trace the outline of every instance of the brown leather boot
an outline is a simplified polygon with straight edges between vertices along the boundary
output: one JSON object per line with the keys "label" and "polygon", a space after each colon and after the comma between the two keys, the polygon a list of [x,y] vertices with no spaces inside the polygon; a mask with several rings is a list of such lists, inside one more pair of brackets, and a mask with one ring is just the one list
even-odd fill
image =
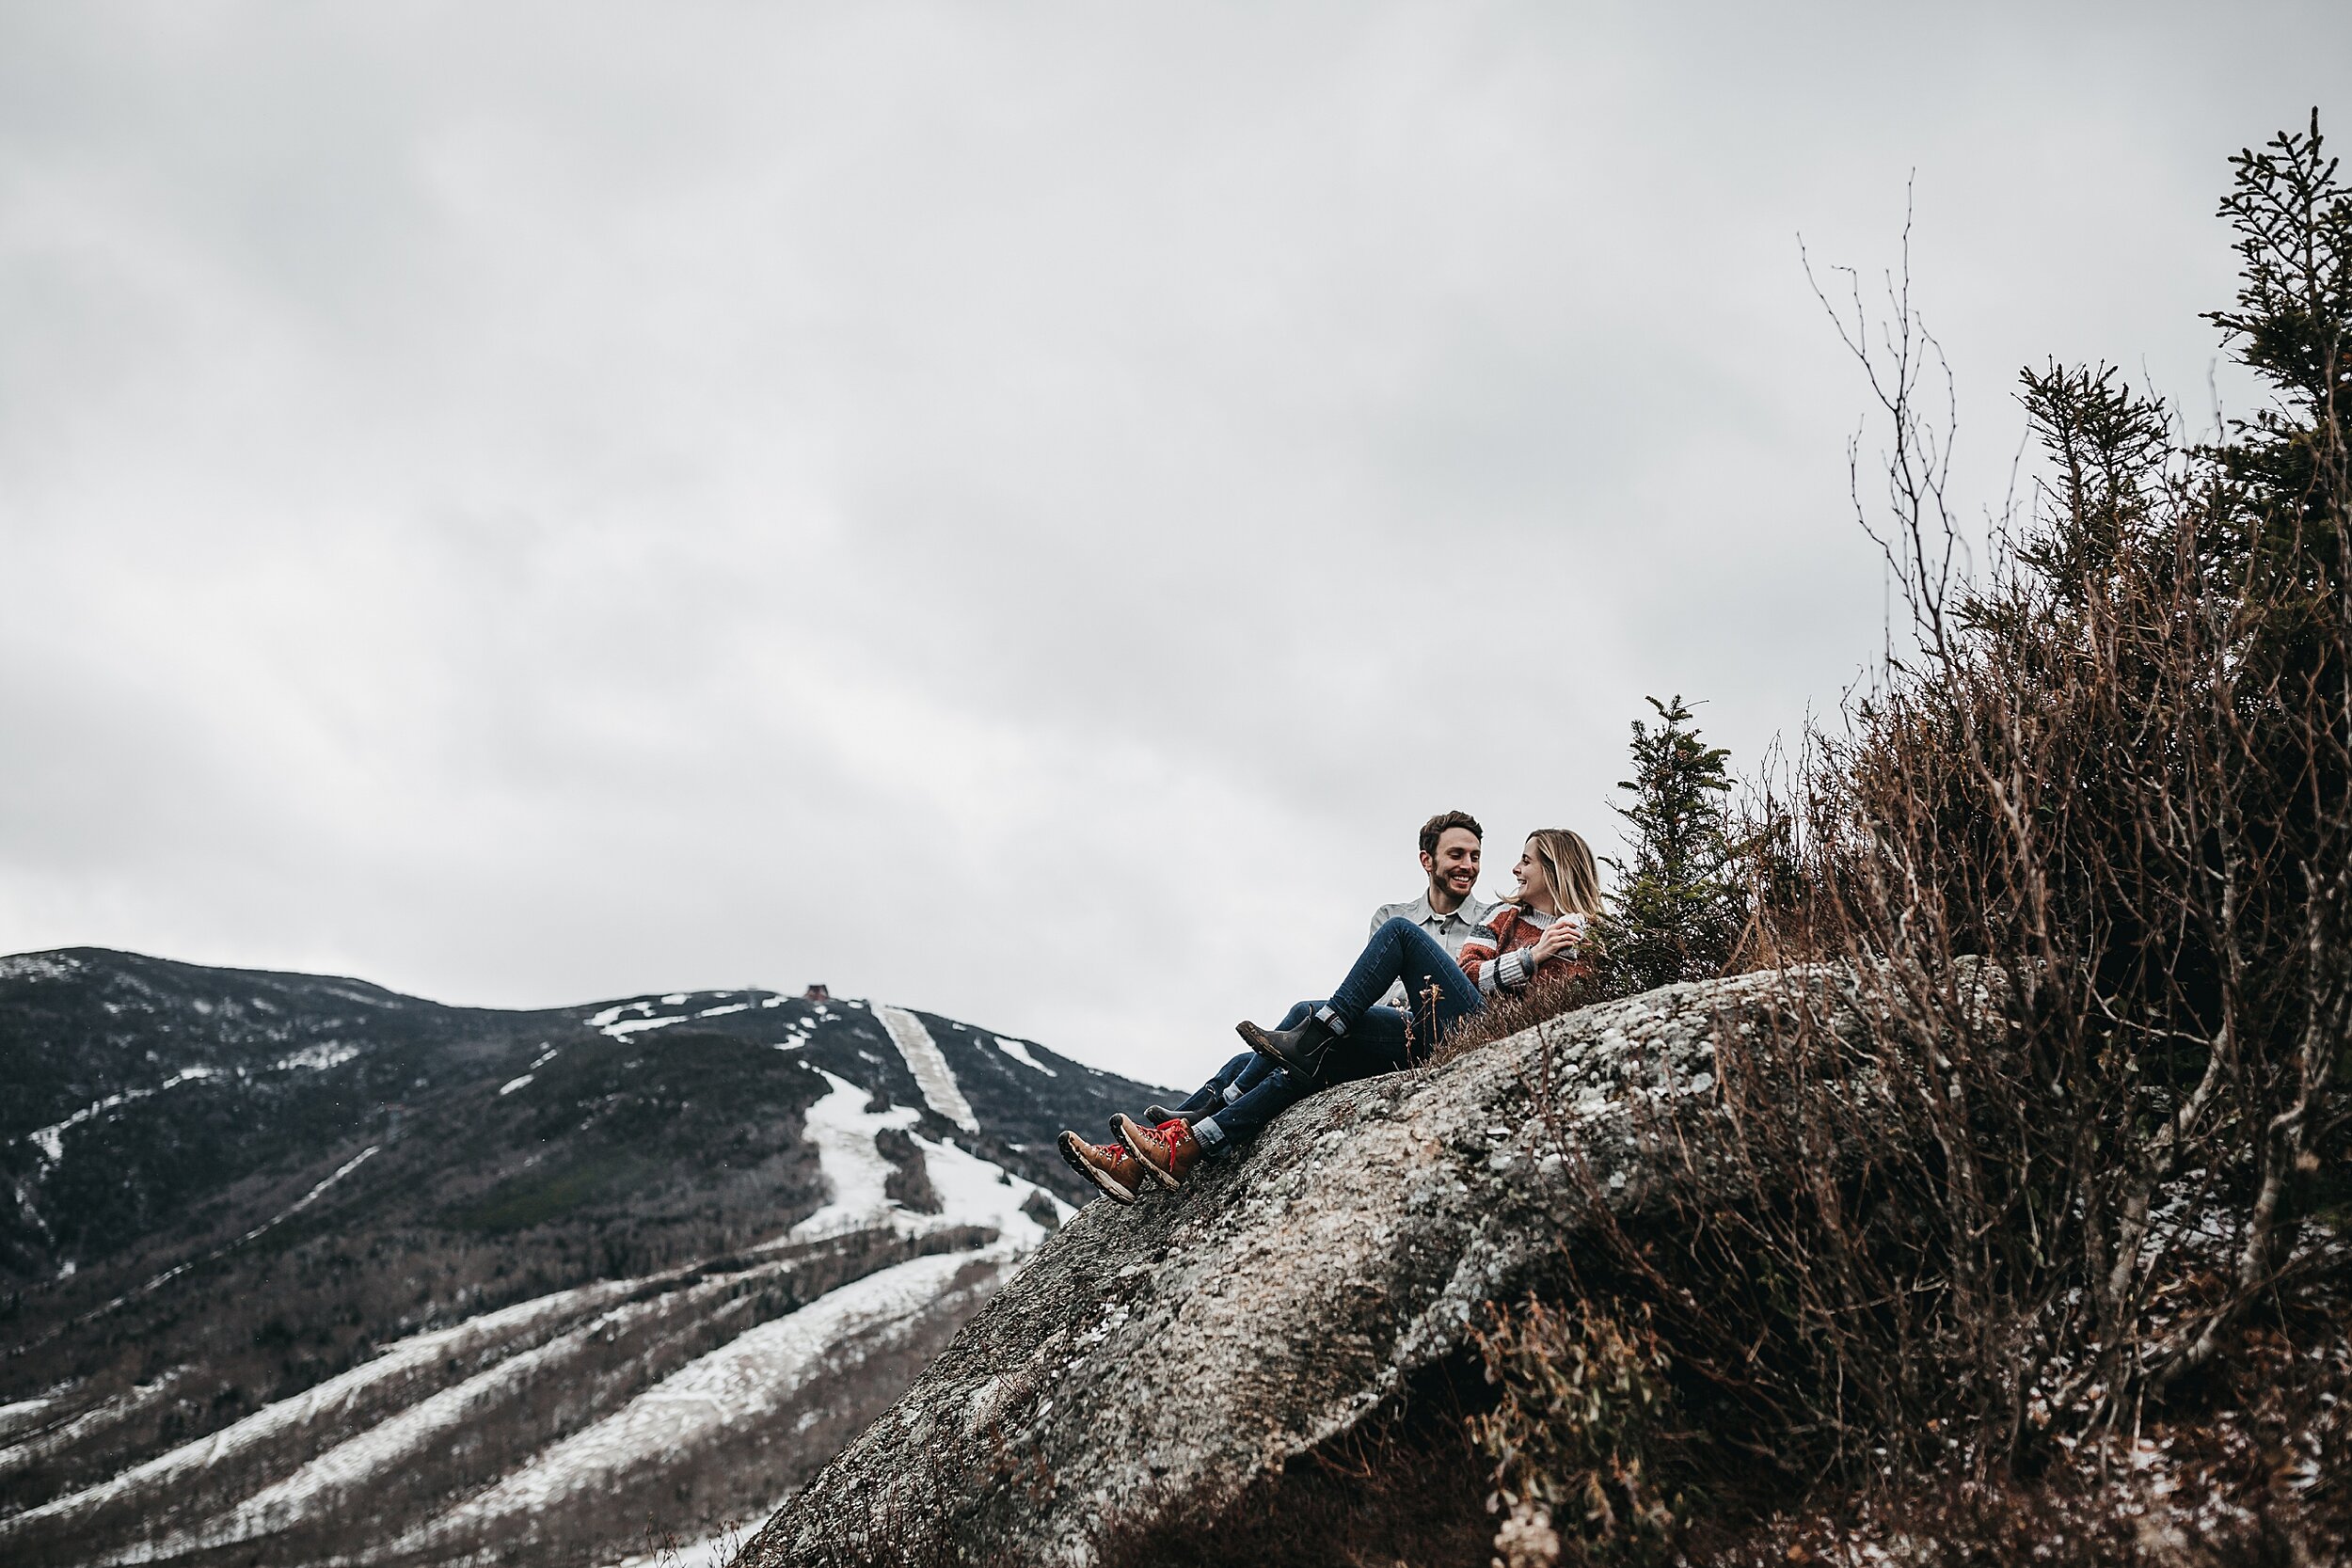
{"label": "brown leather boot", "polygon": [[1321,1086],[1331,1050],[1339,1037],[1318,1015],[1289,1030],[1267,1030],[1247,1020],[1236,1026],[1236,1032],[1250,1048],[1275,1061],[1306,1087]]}
{"label": "brown leather boot", "polygon": [[1132,1151],[1143,1171],[1165,1187],[1175,1189],[1203,1152],[1189,1125],[1180,1119],[1171,1119],[1155,1128],[1148,1128],[1122,1115],[1118,1118],[1120,1133],[1128,1149]]}
{"label": "brown leather boot", "polygon": [[1141,1188],[1142,1166],[1126,1147],[1117,1144],[1100,1147],[1067,1130],[1059,1135],[1058,1146],[1065,1162],[1109,1198],[1121,1205],[1134,1205]]}

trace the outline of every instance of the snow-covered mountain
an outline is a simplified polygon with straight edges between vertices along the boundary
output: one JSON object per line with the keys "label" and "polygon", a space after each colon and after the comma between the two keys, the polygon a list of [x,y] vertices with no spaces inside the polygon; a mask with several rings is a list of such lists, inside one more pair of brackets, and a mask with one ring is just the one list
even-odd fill
{"label": "snow-covered mountain", "polygon": [[897,1395],[933,1351],[1088,1194],[1053,1152],[1059,1127],[1094,1128],[1160,1092],[1082,1066],[1033,1043],[886,1005],[750,991],[673,993],[531,1013],[447,1007],[352,980],[211,969],[87,948],[0,959],[0,1165],[12,1190],[0,1238],[0,1557],[12,1564],[608,1562],[768,1512]]}

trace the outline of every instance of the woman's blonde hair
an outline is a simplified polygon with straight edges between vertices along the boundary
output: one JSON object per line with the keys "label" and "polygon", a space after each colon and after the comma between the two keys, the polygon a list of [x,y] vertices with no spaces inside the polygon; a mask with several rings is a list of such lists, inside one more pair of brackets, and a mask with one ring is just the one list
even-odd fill
{"label": "woman's blonde hair", "polygon": [[1530,833],[1526,846],[1542,870],[1553,900],[1562,912],[1596,916],[1603,912],[1596,858],[1586,842],[1575,832],[1560,829],[1542,829]]}

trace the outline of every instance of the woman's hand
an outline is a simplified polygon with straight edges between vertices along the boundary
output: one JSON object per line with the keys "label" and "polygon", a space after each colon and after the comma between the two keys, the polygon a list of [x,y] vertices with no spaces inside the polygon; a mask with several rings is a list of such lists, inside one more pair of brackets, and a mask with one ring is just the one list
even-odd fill
{"label": "woman's hand", "polygon": [[1581,933],[1575,923],[1565,917],[1557,920],[1543,931],[1530,952],[1532,961],[1539,965],[1552,957],[1573,948],[1579,942]]}

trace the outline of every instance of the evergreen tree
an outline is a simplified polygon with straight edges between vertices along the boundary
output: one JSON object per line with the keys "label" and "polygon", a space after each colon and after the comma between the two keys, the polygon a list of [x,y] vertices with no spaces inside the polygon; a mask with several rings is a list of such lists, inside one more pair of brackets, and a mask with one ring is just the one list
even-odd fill
{"label": "evergreen tree", "polygon": [[1660,721],[1655,729],[1640,720],[1631,724],[1633,777],[1617,785],[1634,797],[1630,805],[1613,807],[1630,825],[1630,861],[1609,863],[1620,879],[1614,914],[1602,932],[1612,969],[1630,991],[1717,975],[1728,965],[1745,922],[1747,899],[1738,871],[1727,799],[1731,787],[1727,749],[1707,746],[1680,695],[1666,703],[1647,698]]}

